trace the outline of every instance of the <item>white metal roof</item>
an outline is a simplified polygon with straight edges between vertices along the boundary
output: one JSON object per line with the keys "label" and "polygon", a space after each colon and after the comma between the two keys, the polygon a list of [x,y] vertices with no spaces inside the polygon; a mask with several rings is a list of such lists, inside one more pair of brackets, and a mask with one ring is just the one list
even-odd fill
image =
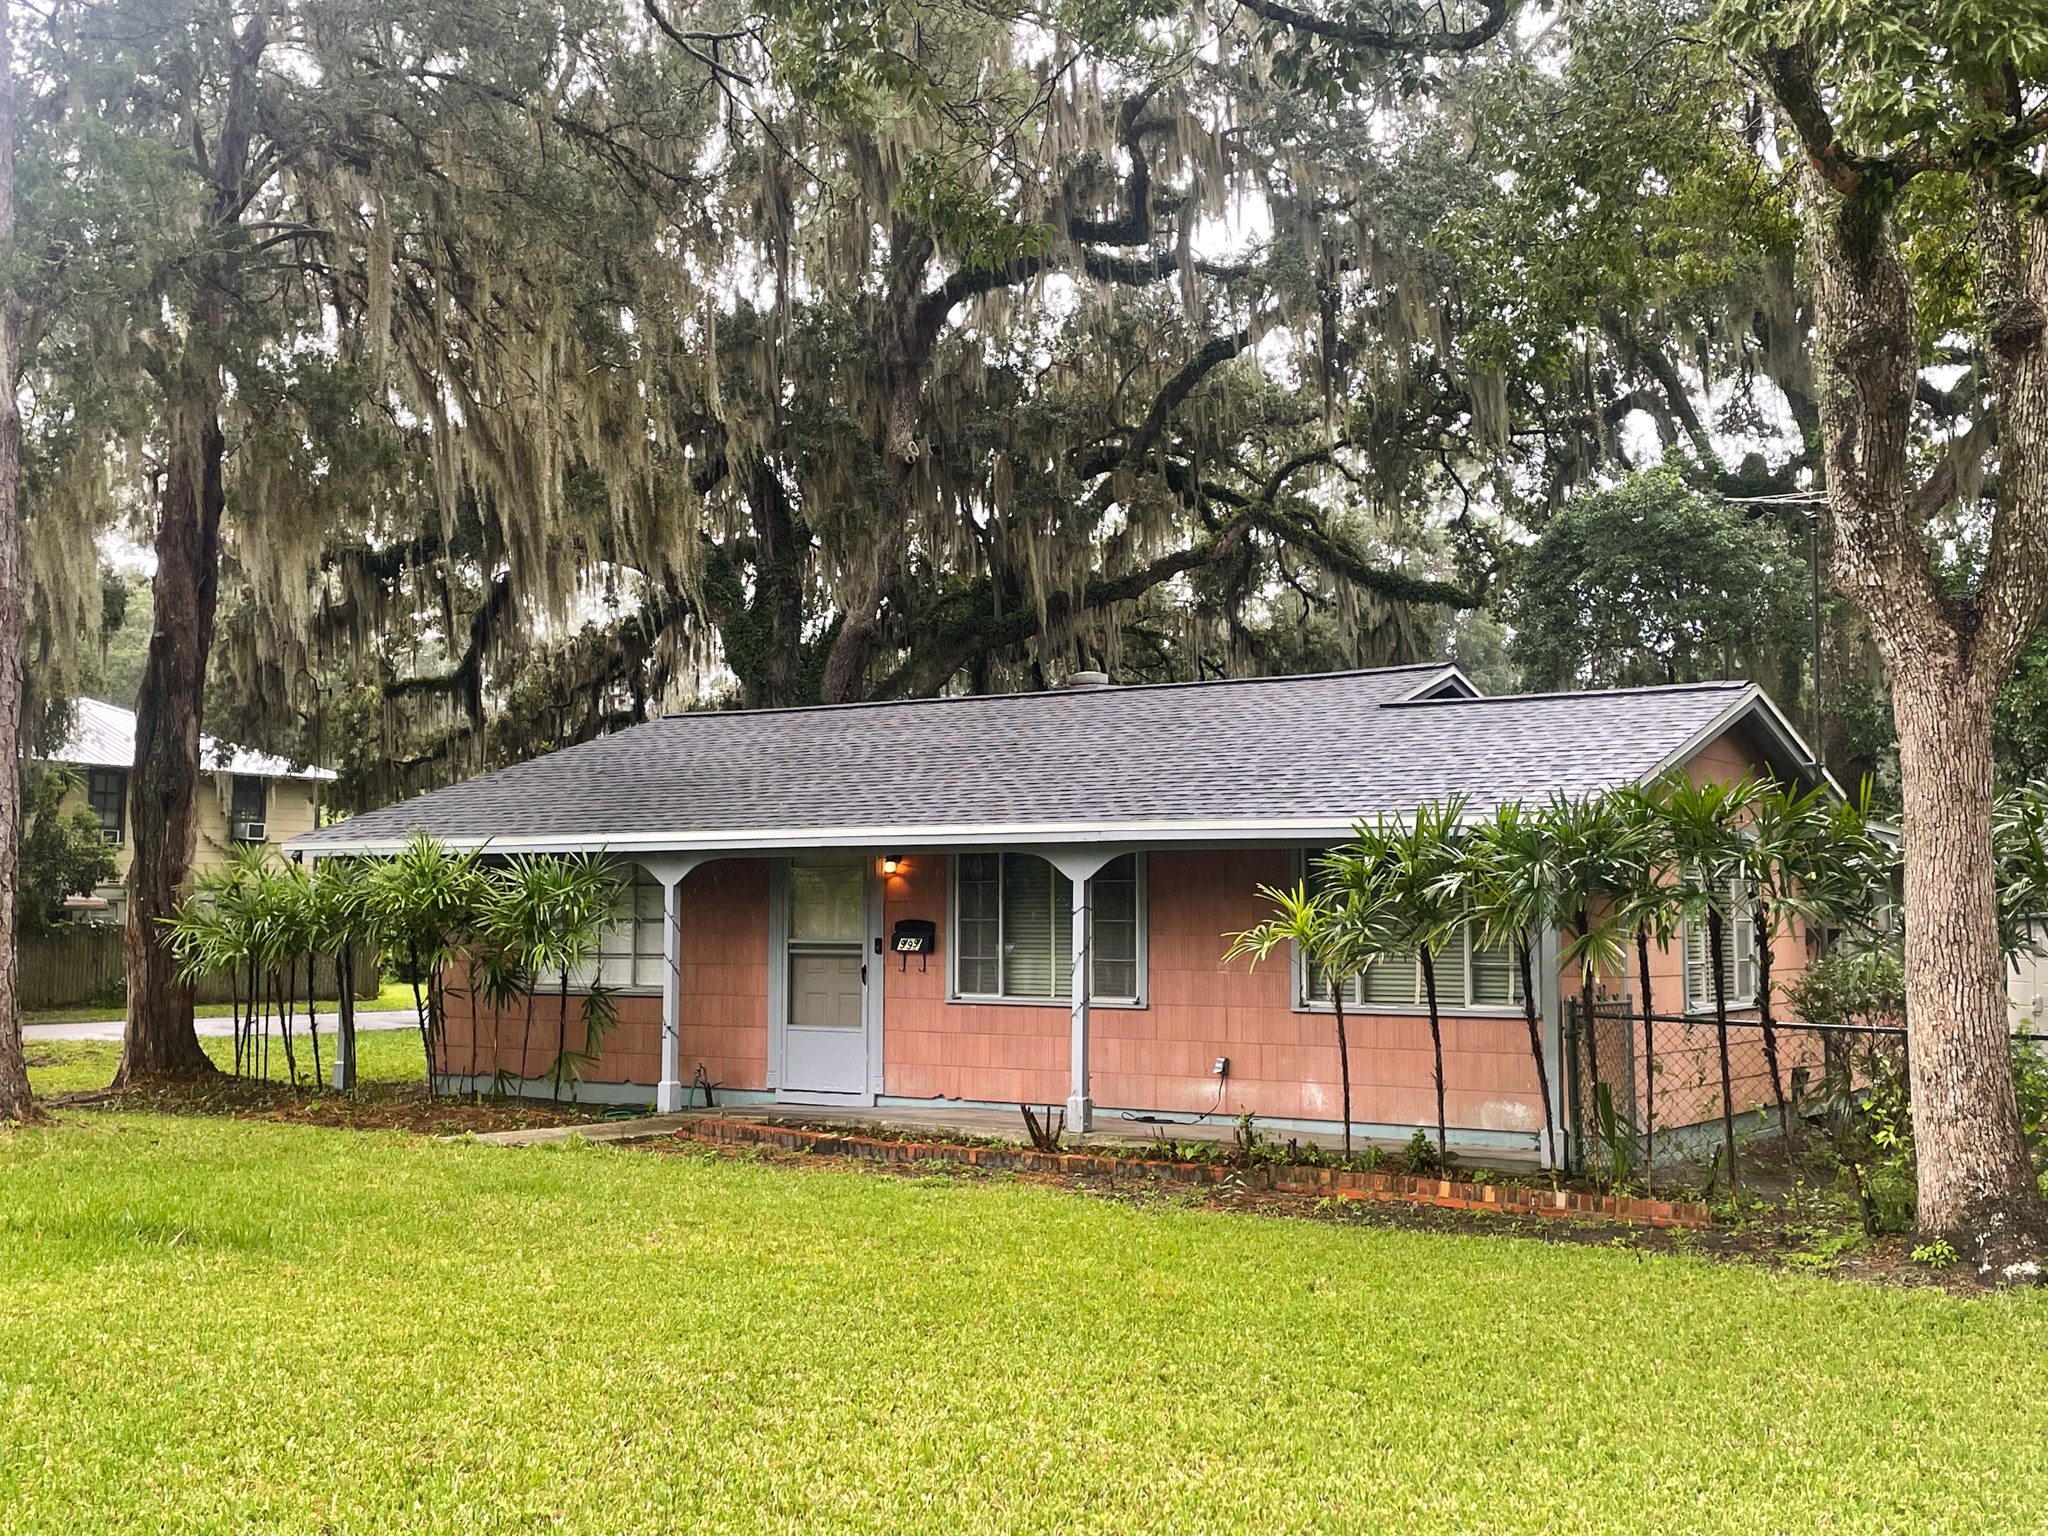
{"label": "white metal roof", "polygon": [[[49,761],[88,767],[131,768],[134,762],[136,718],[132,711],[90,698],[77,700],[75,722],[69,738],[49,756]],[[337,777],[331,769],[295,766],[283,758],[217,742],[211,737],[201,736],[201,767],[208,771],[222,771],[258,777],[329,781]]]}

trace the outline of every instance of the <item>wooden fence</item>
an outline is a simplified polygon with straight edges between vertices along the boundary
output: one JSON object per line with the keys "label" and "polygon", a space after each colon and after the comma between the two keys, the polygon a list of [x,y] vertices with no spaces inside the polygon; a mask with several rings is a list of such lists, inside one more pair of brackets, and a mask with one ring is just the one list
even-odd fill
{"label": "wooden fence", "polygon": [[[119,1013],[125,997],[125,929],[110,925],[77,924],[65,927],[55,937],[24,944],[20,952],[20,984],[24,1011],[75,1007],[96,1002],[105,1003],[113,1013]],[[358,997],[375,998],[381,986],[379,957],[374,947],[360,950],[354,963]],[[196,987],[196,1000],[205,1004],[230,1001],[230,986],[226,977],[208,977]],[[320,997],[330,999],[338,995],[332,956],[321,957],[316,973]]]}

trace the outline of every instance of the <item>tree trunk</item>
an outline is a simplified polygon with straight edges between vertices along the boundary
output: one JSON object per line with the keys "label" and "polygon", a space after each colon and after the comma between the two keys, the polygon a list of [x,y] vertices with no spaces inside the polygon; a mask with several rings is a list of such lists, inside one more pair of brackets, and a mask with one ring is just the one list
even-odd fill
{"label": "tree trunk", "polygon": [[1890,188],[1815,169],[1808,174],[1823,431],[1838,583],[1862,606],[1888,670],[1900,744],[1905,862],[1905,979],[1920,1229],[1976,1257],[1982,1277],[2037,1281],[2048,1240],[2048,1213],[2024,1144],[2010,1066],[2005,967],[1997,944],[1992,832],[1992,703],[2048,603],[2048,229],[2036,218],[2026,225],[1989,174],[1978,184],[1977,229],[1982,346],[1998,423],[1997,496],[1983,576],[1975,593],[1954,597],[1934,578],[1920,529],[1925,514],[1907,484],[1919,359],[1911,285],[1887,207]]}
{"label": "tree trunk", "polygon": [[199,134],[194,140],[195,169],[212,185],[208,239],[193,272],[197,293],[180,354],[161,377],[166,460],[155,545],[154,623],[136,706],[136,744],[129,791],[131,840],[126,947],[128,992],[126,1033],[116,1083],[210,1075],[216,1070],[200,1046],[193,1025],[192,987],[179,979],[164,925],[177,911],[194,851],[204,685],[214,632],[218,584],[220,523],[225,501],[221,358],[234,320],[235,250],[248,200],[244,186],[258,113],[257,80],[267,41],[268,12],[260,9],[246,22],[227,60],[227,85],[218,135],[209,155]]}
{"label": "tree trunk", "polygon": [[[0,1120],[23,1121],[36,1115],[23,1049],[15,920],[22,813],[19,769],[23,678],[24,575],[18,497],[22,427],[17,396],[19,309],[11,288],[0,295]],[[0,255],[11,257],[13,249],[13,84],[8,0],[0,0]]]}
{"label": "tree trunk", "polygon": [[1560,1156],[1548,1082],[1546,1059],[1536,1001],[1533,990],[1533,971],[1530,942],[1526,935],[1516,941],[1517,958],[1524,996],[1524,1010],[1539,1087],[1548,1160],[1555,1184]]}
{"label": "tree trunk", "polygon": [[1725,977],[1725,927],[1718,909],[1709,907],[1707,914],[1710,974],[1713,988],[1722,1101],[1723,1149],[1726,1161],[1728,1188],[1732,1199],[1737,1188],[1731,1066],[1729,1051]]}
{"label": "tree trunk", "polygon": [[[1602,1079],[1594,1014],[1595,979],[1593,967],[1583,957],[1580,962],[1581,980],[1580,1015],[1581,1027],[1587,1046],[1588,1071],[1596,1091]],[[1582,907],[1577,914],[1577,932],[1582,943],[1590,930],[1590,913]]]}
{"label": "tree trunk", "polygon": [[1768,905],[1759,902],[1753,909],[1753,928],[1756,938],[1757,992],[1763,1046],[1779,1118],[1780,1136],[1789,1135],[1791,1128],[1789,1107],[1784,1090],[1773,1011],[1772,938],[1771,914]]}
{"label": "tree trunk", "polygon": [[1646,1195],[1654,1199],[1654,1125],[1656,1082],[1656,1056],[1654,1046],[1654,1022],[1648,929],[1638,924],[1635,935],[1638,960],[1641,1013],[1644,1029],[1644,1090],[1642,1114],[1644,1131],[1644,1178]]}
{"label": "tree trunk", "polygon": [[2024,1140],[2013,1084],[2004,960],[1997,945],[1991,851],[1992,758],[1989,703],[1948,698],[1935,705],[1919,690],[1909,691],[1893,684],[1905,795],[1906,998],[1920,1229],[1949,1237],[1961,1251],[1999,1269],[2038,1254],[2048,1222]]}
{"label": "tree trunk", "polygon": [[127,1022],[116,1086],[152,1079],[202,1077],[216,1070],[199,1043],[194,1026],[192,986],[180,978],[164,925],[182,900],[195,847],[195,802],[201,780],[200,737],[205,671],[214,632],[225,443],[213,388],[187,371],[186,386],[166,420],[169,449],[155,548],[154,623],[136,706],[135,755],[130,788],[131,858],[126,936]]}
{"label": "tree trunk", "polygon": [[1434,1076],[1437,1116],[1437,1139],[1440,1168],[1447,1166],[1446,1145],[1445,1081],[1438,998],[1433,956],[1425,946],[1419,953],[1432,1037]]}
{"label": "tree trunk", "polygon": [[1343,1148],[1346,1161],[1352,1156],[1352,1129],[1351,1092],[1348,1047],[1342,992],[1350,978],[1333,979],[1332,991],[1337,1039],[1339,1049],[1343,1126]]}
{"label": "tree trunk", "polygon": [[337,1090],[352,1091],[355,1087],[355,1050],[354,945],[346,940],[336,954],[336,968],[339,987],[335,1083]]}
{"label": "tree trunk", "polygon": [[315,997],[317,986],[317,950],[309,950],[308,957],[306,1008],[313,1060],[313,1081],[316,1088],[324,1086],[324,1078],[320,1052]]}

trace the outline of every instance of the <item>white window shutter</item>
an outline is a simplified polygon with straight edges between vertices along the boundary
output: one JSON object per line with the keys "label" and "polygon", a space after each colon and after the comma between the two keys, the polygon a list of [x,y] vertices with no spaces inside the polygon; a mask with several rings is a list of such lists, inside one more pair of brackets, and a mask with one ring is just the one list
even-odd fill
{"label": "white window shutter", "polygon": [[1734,911],[1732,953],[1732,975],[1729,990],[1731,1004],[1739,999],[1745,1006],[1755,1000],[1757,968],[1756,944],[1757,938],[1751,890],[1746,882],[1737,882],[1733,891]]}

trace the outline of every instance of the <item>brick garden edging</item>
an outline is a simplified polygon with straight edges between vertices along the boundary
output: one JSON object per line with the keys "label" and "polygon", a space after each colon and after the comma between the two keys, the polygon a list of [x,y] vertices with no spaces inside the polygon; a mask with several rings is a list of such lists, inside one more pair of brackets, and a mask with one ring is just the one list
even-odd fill
{"label": "brick garden edging", "polygon": [[1202,1162],[1178,1162],[1077,1153],[1046,1153],[1019,1147],[895,1141],[737,1120],[704,1118],[675,1133],[678,1139],[773,1146],[786,1150],[899,1163],[938,1161],[996,1170],[1108,1177],[1154,1177],[1195,1184],[1217,1184],[1234,1177],[1243,1185],[1286,1193],[1323,1194],[1338,1198],[1558,1217],[1575,1217],[1694,1229],[1712,1225],[1707,1207],[1697,1203],[1641,1199],[1295,1165],[1246,1167]]}

